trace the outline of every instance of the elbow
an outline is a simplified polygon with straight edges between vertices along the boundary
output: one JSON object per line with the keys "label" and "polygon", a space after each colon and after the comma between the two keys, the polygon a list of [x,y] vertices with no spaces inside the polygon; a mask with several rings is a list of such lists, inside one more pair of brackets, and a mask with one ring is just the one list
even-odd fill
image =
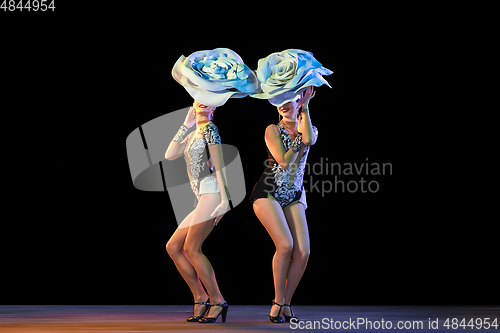
{"label": "elbow", "polygon": [[314,144],[314,142],[313,137],[309,136],[303,136],[302,139],[303,144],[307,145],[309,146]]}
{"label": "elbow", "polygon": [[172,156],[167,151],[165,154],[165,159],[168,160],[173,160]]}
{"label": "elbow", "polygon": [[310,146],[315,144],[317,139],[317,136],[313,136],[311,137],[303,137],[303,138],[302,142],[306,145]]}
{"label": "elbow", "polygon": [[288,163],[282,162],[284,163],[279,163],[280,167],[285,170],[288,170],[290,166],[290,163]]}

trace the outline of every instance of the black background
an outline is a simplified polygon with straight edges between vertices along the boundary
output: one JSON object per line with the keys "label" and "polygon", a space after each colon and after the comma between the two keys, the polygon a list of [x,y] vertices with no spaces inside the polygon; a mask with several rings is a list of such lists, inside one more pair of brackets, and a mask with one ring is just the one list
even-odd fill
{"label": "black background", "polygon": [[[311,241],[311,259],[293,300],[294,304],[493,304],[494,235],[489,224],[475,210],[471,192],[457,170],[444,123],[443,108],[436,102],[430,85],[442,75],[434,60],[440,56],[442,32],[428,30],[432,17],[415,15],[408,9],[371,8],[339,9],[304,3],[301,8],[265,5],[236,5],[235,9],[185,4],[176,8],[122,3],[116,8],[83,8],[60,1],[54,13],[0,13],[2,23],[4,83],[3,109],[12,117],[4,124],[5,146],[4,178],[6,196],[2,229],[2,281],[5,291],[0,302],[7,304],[191,304],[190,292],[164,249],[167,241],[177,226],[167,193],[135,190],[128,167],[125,142],[128,134],[143,123],[193,103],[187,92],[171,78],[170,69],[181,54],[186,56],[198,50],[226,47],[236,51],[250,68],[257,69],[257,60],[274,52],[296,47],[309,51],[334,74],[326,77],[333,88],[320,87],[310,105],[312,123],[319,129],[318,143],[311,149],[308,160],[311,164],[327,158],[329,163],[392,163],[392,175],[365,176],[365,181],[376,180],[380,186],[378,193],[309,193],[307,215]],[[275,246],[255,215],[247,199],[226,215],[202,247],[215,269],[220,289],[229,304],[268,304],[274,296],[271,263]],[[267,101],[248,98],[230,100],[216,111],[215,120],[224,143],[236,146],[242,159],[248,196],[262,172],[265,158],[264,127],[277,121],[277,112]],[[331,175],[315,176],[318,181],[335,181]],[[359,177],[342,177],[345,182]]]}

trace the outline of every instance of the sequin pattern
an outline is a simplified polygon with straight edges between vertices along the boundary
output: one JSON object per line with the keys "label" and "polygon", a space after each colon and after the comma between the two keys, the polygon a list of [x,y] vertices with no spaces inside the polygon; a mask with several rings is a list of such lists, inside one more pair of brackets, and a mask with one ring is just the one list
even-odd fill
{"label": "sequin pattern", "polygon": [[[283,169],[275,160],[272,167],[271,172],[276,186],[273,195],[280,204],[283,207],[291,203],[297,194],[297,192],[303,190],[303,180],[306,162],[310,147],[309,145],[305,145],[304,152],[301,158],[298,166],[296,170],[295,176],[291,185],[289,184],[291,175],[291,169]],[[277,125],[280,130],[280,137],[286,151],[288,151],[294,142],[286,129],[280,124]],[[313,132],[316,137],[318,133],[317,128],[313,125]]]}
{"label": "sequin pattern", "polygon": [[[194,138],[192,142],[185,150],[185,158],[188,163],[188,174],[190,181],[191,187],[197,198],[200,199],[199,188],[200,176],[207,165],[208,159],[206,153],[206,147],[216,144],[221,144],[221,140],[216,126],[212,123],[209,123],[200,130],[203,136]],[[189,139],[194,135],[194,132],[190,134]]]}

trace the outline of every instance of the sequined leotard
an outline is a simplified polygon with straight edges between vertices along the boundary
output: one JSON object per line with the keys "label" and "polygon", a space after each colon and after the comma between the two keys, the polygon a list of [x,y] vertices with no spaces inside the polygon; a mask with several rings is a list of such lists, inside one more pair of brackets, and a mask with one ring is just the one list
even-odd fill
{"label": "sequined leotard", "polygon": [[[268,194],[272,195],[280,204],[283,208],[294,202],[299,201],[307,208],[305,192],[303,185],[303,180],[306,162],[310,147],[309,145],[305,145],[303,153],[300,158],[300,162],[296,161],[289,169],[283,169],[272,155],[267,147],[268,159],[268,165],[260,179],[255,185],[252,193],[249,200],[252,202],[260,198],[267,198]],[[284,128],[282,124],[277,124],[280,134],[281,140],[286,151],[291,149],[293,141],[288,131]],[[318,132],[317,128],[313,125],[312,129],[315,136],[317,136]]]}
{"label": "sequined leotard", "polygon": [[[200,129],[201,136],[196,136],[196,131],[192,132],[184,139],[187,143],[184,152],[184,157],[186,161],[188,174],[190,181],[191,187],[198,200],[200,199],[200,182],[206,177],[210,175],[213,171],[213,165],[212,161],[208,159],[208,147],[215,144],[221,144],[221,140],[216,125],[210,122]],[[211,181],[217,181],[213,174]]]}

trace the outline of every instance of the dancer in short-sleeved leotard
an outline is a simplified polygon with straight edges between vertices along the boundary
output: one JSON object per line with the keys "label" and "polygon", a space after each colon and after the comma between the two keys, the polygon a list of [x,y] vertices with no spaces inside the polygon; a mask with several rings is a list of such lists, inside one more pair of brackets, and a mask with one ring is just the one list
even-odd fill
{"label": "dancer in short-sleeved leotard", "polygon": [[[172,160],[184,155],[191,187],[196,197],[197,201],[195,208],[182,222],[171,237],[166,246],[167,251],[190,288],[195,299],[195,314],[186,320],[192,322],[214,322],[222,311],[224,321],[227,311],[227,305],[219,290],[211,264],[201,250],[201,245],[212,229],[219,221],[228,209],[230,199],[227,191],[220,138],[217,128],[211,121],[215,107],[210,107],[194,101],[193,106],[189,111],[184,122],[170,144],[165,155],[166,159]],[[188,129],[196,123],[196,130],[186,136]],[[208,296],[202,285],[201,280],[208,291]],[[212,313],[209,308],[213,308]]]}
{"label": "dancer in short-sleeved leotard", "polygon": [[279,52],[275,52],[258,61],[257,76],[260,83],[260,91],[250,95],[251,97],[267,100],[276,107],[281,118],[278,124],[269,125],[265,132],[265,140],[269,157],[266,170],[256,184],[250,197],[256,215],[271,237],[276,247],[276,251],[272,261],[275,294],[269,316],[272,323],[297,322],[298,318],[293,313],[290,303],[296,288],[305,270],[309,257],[310,241],[305,210],[307,206],[303,181],[307,158],[311,144],[315,144],[318,134],[317,128],[312,125],[309,110],[309,100],[315,96],[314,88],[329,84],[322,76],[334,73],[320,64],[310,52],[298,49],[289,49]]}
{"label": "dancer in short-sleeved leotard", "polygon": [[[265,139],[269,156],[268,165],[260,180],[256,184],[250,197],[254,211],[261,222],[270,234],[276,246],[276,252],[273,259],[273,270],[275,290],[275,296],[269,317],[272,323],[280,323],[298,319],[293,313],[290,305],[291,299],[305,269],[309,256],[309,236],[305,212],[307,206],[303,182],[306,161],[310,146],[316,142],[318,131],[311,123],[308,107],[309,100],[314,96],[312,87],[308,87],[302,94],[299,101],[295,100],[277,107],[279,114],[284,117],[278,124],[268,126],[265,133]],[[298,114],[301,106],[302,112]],[[285,317],[283,321],[282,313]]]}
{"label": "dancer in short-sleeved leotard", "polygon": [[[174,159],[184,155],[191,187],[197,199],[196,207],[181,223],[169,240],[166,246],[167,251],[179,272],[188,285],[194,297],[194,315],[186,319],[190,322],[213,323],[221,316],[222,322],[226,321],[228,306],[220,292],[213,268],[201,249],[203,242],[231,205],[227,185],[220,137],[217,128],[213,123],[213,113],[216,108],[225,104],[229,98],[242,98],[258,90],[258,82],[253,71],[245,65],[242,58],[235,52],[227,48],[216,48],[218,49],[197,51],[187,57],[181,56],[172,69],[172,76],[193,98],[194,102],[183,124],[169,146],[165,155],[166,159]],[[188,128],[196,124],[196,130],[185,138]]]}

